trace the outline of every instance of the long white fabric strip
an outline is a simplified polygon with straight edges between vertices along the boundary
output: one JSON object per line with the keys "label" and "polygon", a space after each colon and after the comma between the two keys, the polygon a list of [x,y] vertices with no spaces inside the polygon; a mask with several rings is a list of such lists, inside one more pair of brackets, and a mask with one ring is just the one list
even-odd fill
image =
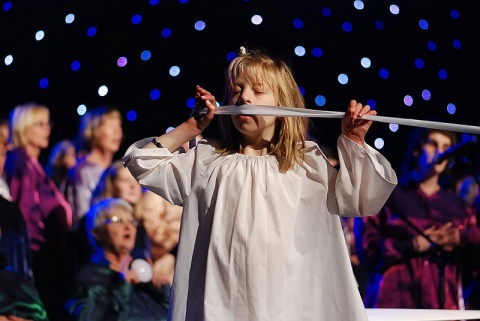
{"label": "long white fabric strip", "polygon": [[436,321],[459,320],[471,320],[480,319],[480,310],[456,310],[434,309],[379,309],[366,309],[367,316],[369,321]]}
{"label": "long white fabric strip", "polygon": [[[239,105],[241,106],[230,105],[217,107],[214,114],[223,115],[237,115],[241,114],[246,115],[267,115],[281,117],[308,117],[331,118],[342,118],[345,112],[326,111],[309,109],[285,107],[273,106],[251,105]],[[467,133],[476,134],[480,134],[480,127],[478,126],[465,125],[449,123],[430,121],[380,116],[375,116],[365,115],[364,119],[387,123],[436,129]]]}

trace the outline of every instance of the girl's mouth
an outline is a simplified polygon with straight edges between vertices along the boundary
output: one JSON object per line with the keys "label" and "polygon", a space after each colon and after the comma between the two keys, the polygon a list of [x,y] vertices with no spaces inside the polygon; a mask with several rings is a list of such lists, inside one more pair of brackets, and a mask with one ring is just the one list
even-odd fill
{"label": "girl's mouth", "polygon": [[238,115],[239,119],[243,121],[248,121],[252,119],[253,118],[249,115]]}

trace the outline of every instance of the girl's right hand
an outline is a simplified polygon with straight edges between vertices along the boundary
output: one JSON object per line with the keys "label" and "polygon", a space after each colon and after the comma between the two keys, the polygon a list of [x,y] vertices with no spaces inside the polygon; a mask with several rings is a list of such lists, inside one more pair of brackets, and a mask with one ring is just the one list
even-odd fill
{"label": "girl's right hand", "polygon": [[205,115],[192,117],[188,119],[187,124],[195,128],[201,132],[203,132],[210,123],[214,116],[214,112],[216,107],[216,101],[215,97],[211,93],[200,86],[196,84],[195,90],[196,92],[195,97],[196,105],[203,105],[207,108],[207,112]]}

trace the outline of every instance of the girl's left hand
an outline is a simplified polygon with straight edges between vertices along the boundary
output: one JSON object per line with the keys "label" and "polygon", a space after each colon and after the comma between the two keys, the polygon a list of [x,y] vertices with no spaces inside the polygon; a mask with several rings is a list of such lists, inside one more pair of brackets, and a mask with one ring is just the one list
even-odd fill
{"label": "girl's left hand", "polygon": [[354,100],[351,100],[349,106],[346,111],[342,119],[342,132],[344,135],[364,147],[365,136],[373,121],[361,119],[364,115],[377,115],[377,112],[375,110],[371,110],[369,105],[362,106],[362,104],[358,103]]}

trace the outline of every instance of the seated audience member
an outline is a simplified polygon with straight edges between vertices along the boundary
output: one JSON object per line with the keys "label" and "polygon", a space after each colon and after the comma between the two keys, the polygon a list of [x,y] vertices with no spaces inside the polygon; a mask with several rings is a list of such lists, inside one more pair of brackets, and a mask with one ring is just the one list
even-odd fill
{"label": "seated audience member", "polygon": [[5,256],[8,263],[8,269],[16,272],[30,282],[34,282],[31,266],[31,256],[27,228],[21,212],[16,204],[0,196],[0,227],[3,232],[2,242],[0,242],[0,253]]}
{"label": "seated audience member", "polygon": [[18,205],[12,202],[9,189],[4,176],[3,170],[6,158],[7,148],[7,135],[0,129],[0,226],[3,230],[3,239],[0,243],[0,253],[5,256],[9,264],[9,268],[18,273],[29,281],[33,281],[33,277],[31,267],[30,248],[26,224]]}
{"label": "seated audience member", "polygon": [[69,140],[63,140],[55,144],[50,153],[46,170],[47,175],[52,178],[58,189],[64,194],[66,194],[67,178],[67,174],[70,169],[76,164],[76,151],[75,146],[73,142]]}
{"label": "seated audience member", "polygon": [[[142,188],[126,168],[124,168],[122,161],[118,160],[113,162],[102,174],[97,185],[92,194],[91,201],[92,206],[103,199],[115,197],[124,199],[131,204],[134,208],[140,200],[142,196]],[[90,246],[87,237],[86,239],[87,232],[85,228],[85,215],[78,220],[76,227],[71,233],[70,245],[72,258],[71,266],[72,270],[72,275],[80,267],[89,261],[93,250]],[[133,257],[150,258],[148,239],[146,235],[142,223],[137,228],[137,235],[135,247],[132,253]]]}
{"label": "seated audience member", "polygon": [[143,195],[136,209],[137,214],[136,216],[143,224],[150,243],[150,251],[152,259],[154,263],[154,282],[165,283],[172,284],[174,271],[175,259],[175,251],[179,238],[180,224],[182,212],[182,207],[170,203],[158,195],[152,192],[147,190]]}
{"label": "seated audience member", "polygon": [[132,260],[131,252],[134,247],[137,228],[137,222],[134,217],[134,209],[126,200],[117,198],[108,198],[100,201],[91,207],[86,216],[86,225],[89,241],[94,250],[90,263],[86,265],[79,271],[71,285],[65,308],[71,320],[100,321],[116,321],[120,320],[129,321],[157,321],[166,320],[167,316],[169,300],[169,291],[165,287],[159,288],[155,287],[152,282],[141,283],[138,272],[129,268],[129,264]]}
{"label": "seated audience member", "polygon": [[[47,321],[49,320],[46,312],[37,290],[32,283],[27,280],[21,275],[15,271],[9,269],[9,261],[0,253],[0,321]],[[2,228],[0,228],[0,246],[4,241],[2,233]]]}
{"label": "seated audience member", "polygon": [[98,107],[90,110],[81,117],[77,141],[76,153],[83,156],[81,156],[75,166],[69,171],[68,175],[67,198],[73,208],[74,222],[78,221],[89,209],[91,202],[91,196],[103,172],[111,163],[115,154],[119,149],[123,136],[121,112],[114,108]]}
{"label": "seated audience member", "polygon": [[52,126],[49,109],[45,106],[31,103],[17,106],[11,111],[9,120],[10,132],[9,136],[13,149],[8,152],[4,169],[12,200],[20,209],[27,226],[30,248],[32,255],[32,269],[36,287],[48,312],[49,318],[54,321],[60,321],[59,316],[61,309],[61,299],[65,284],[66,270],[66,244],[68,232],[71,227],[72,221],[71,209],[64,196],[45,172],[39,161],[39,157],[42,151],[48,148]]}

